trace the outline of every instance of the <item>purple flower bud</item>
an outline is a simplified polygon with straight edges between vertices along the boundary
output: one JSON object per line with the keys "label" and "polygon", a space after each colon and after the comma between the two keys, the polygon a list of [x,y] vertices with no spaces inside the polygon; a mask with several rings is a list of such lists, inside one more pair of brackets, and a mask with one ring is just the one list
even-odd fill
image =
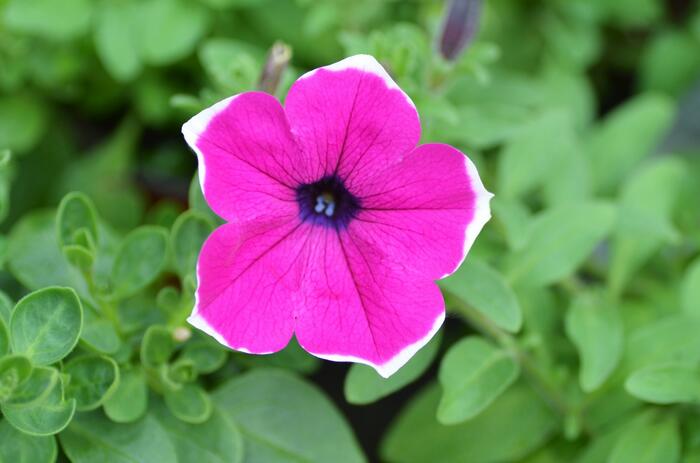
{"label": "purple flower bud", "polygon": [[446,60],[455,61],[470,42],[476,32],[480,15],[481,7],[481,0],[449,0],[439,40],[439,51]]}

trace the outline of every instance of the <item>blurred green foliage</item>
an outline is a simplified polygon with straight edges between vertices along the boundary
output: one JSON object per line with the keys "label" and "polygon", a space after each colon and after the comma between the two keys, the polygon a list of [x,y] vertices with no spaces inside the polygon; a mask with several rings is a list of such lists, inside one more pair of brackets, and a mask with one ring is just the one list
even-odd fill
{"label": "blurred green foliage", "polygon": [[[484,0],[477,37],[455,62],[444,62],[436,48],[446,5],[441,0],[0,0],[0,461],[312,462],[382,460],[393,462],[700,462],[700,133],[686,133],[682,146],[668,135],[698,124],[700,108],[678,113],[693,88],[700,88],[700,3],[696,0]],[[348,368],[343,409],[369,404],[398,391],[405,403],[394,421],[373,438],[347,419],[314,383],[320,362],[293,343],[278,355],[255,357],[229,352],[185,323],[193,304],[194,266],[202,241],[221,221],[207,208],[194,175],[195,161],[179,134],[182,122],[217,99],[257,88],[269,47],[278,39],[290,45],[294,55],[276,93],[280,99],[301,72],[361,52],[376,56],[414,100],[422,118],[423,140],[455,144],[478,164],[486,187],[495,193],[493,216],[461,270],[441,283],[450,315],[446,330],[388,381],[360,364]],[[386,420],[392,409],[379,402],[367,409]]]}

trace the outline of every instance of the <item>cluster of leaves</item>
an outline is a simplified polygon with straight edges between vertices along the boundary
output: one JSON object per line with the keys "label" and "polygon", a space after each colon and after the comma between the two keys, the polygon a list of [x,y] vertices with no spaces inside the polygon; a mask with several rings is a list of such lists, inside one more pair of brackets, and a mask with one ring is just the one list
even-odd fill
{"label": "cluster of leaves", "polygon": [[[0,221],[0,381],[0,461],[200,461],[365,461],[348,423],[309,377],[320,364],[293,343],[277,355],[254,357],[232,353],[185,323],[194,302],[194,266],[201,242],[220,222],[205,205],[178,127],[190,115],[219,98],[256,87],[268,46],[277,38],[292,44],[296,64],[283,75],[279,97],[303,68],[325,64],[354,53],[373,53],[417,103],[423,126],[423,140],[452,143],[473,157],[489,190],[494,192],[493,217],[459,272],[440,282],[449,311],[447,328],[387,381],[366,366],[352,365],[345,377],[345,401],[384,415],[381,399],[417,381],[422,384],[381,438],[381,459],[394,462],[494,461],[700,462],[700,213],[700,144],[671,134],[679,100],[700,75],[700,5],[690,0],[680,16],[660,0],[490,0],[484,3],[478,38],[455,63],[447,63],[434,51],[444,2],[261,0],[0,0]],[[614,77],[633,76],[636,87],[622,90]],[[325,365],[326,370],[344,373],[342,365]]]}

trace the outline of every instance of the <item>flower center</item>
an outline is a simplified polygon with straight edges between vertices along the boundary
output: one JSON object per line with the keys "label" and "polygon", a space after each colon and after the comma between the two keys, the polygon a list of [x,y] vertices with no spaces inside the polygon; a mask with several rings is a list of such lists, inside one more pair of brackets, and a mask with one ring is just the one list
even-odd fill
{"label": "flower center", "polygon": [[307,221],[318,225],[331,226],[338,228],[347,226],[350,221],[355,217],[360,208],[359,200],[347,190],[342,181],[336,176],[327,176],[315,182],[301,185],[296,189],[296,198],[299,205],[300,215],[303,221]]}

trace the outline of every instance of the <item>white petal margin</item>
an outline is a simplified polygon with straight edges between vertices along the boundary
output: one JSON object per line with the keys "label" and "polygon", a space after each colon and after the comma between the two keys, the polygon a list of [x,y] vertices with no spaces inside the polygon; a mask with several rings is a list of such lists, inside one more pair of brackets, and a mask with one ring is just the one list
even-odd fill
{"label": "white petal margin", "polygon": [[[199,300],[198,291],[195,289],[195,302],[193,310],[191,314],[187,319],[188,323],[211,337],[224,346],[230,349],[248,354],[253,354],[249,349],[241,346],[233,346],[227,342],[225,338],[212,326],[208,323],[206,319],[199,314]],[[268,352],[255,352],[254,354],[263,355],[274,353],[270,351]],[[199,273],[199,265],[197,265],[196,273],[198,282],[200,280]]]}
{"label": "white petal margin", "polygon": [[311,77],[320,69],[331,71],[340,71],[348,69],[356,69],[364,72],[373,74],[381,78],[389,89],[394,89],[399,91],[405,98],[408,103],[415,109],[415,105],[410,98],[396,83],[380,63],[372,55],[360,54],[349,57],[337,62],[308,72],[302,75],[298,80],[302,80]]}
{"label": "white petal margin", "polygon": [[472,219],[467,225],[465,232],[465,237],[463,251],[463,257],[454,269],[439,278],[442,279],[454,273],[463,263],[468,253],[480,232],[484,226],[491,218],[490,201],[494,196],[491,192],[487,191],[482,182],[476,167],[472,161],[464,154],[464,162],[467,175],[471,182],[470,186],[475,195],[475,209]]}
{"label": "white petal margin", "polygon": [[433,325],[427,334],[417,341],[407,346],[385,363],[380,365],[374,363],[366,359],[357,357],[332,354],[321,354],[312,352],[305,347],[300,343],[306,351],[319,358],[326,360],[338,362],[350,362],[363,364],[371,367],[376,370],[378,374],[384,378],[388,378],[398,371],[402,367],[422,348],[433,338],[442,325],[445,319],[445,312],[443,311],[436,319]]}
{"label": "white petal margin", "polygon": [[196,154],[198,159],[198,174],[201,190],[204,192],[205,179],[206,175],[206,166],[204,161],[204,157],[197,145],[202,133],[204,133],[211,120],[218,114],[225,110],[238,95],[234,95],[224,99],[203,110],[191,118],[183,125],[181,130],[187,143]]}

